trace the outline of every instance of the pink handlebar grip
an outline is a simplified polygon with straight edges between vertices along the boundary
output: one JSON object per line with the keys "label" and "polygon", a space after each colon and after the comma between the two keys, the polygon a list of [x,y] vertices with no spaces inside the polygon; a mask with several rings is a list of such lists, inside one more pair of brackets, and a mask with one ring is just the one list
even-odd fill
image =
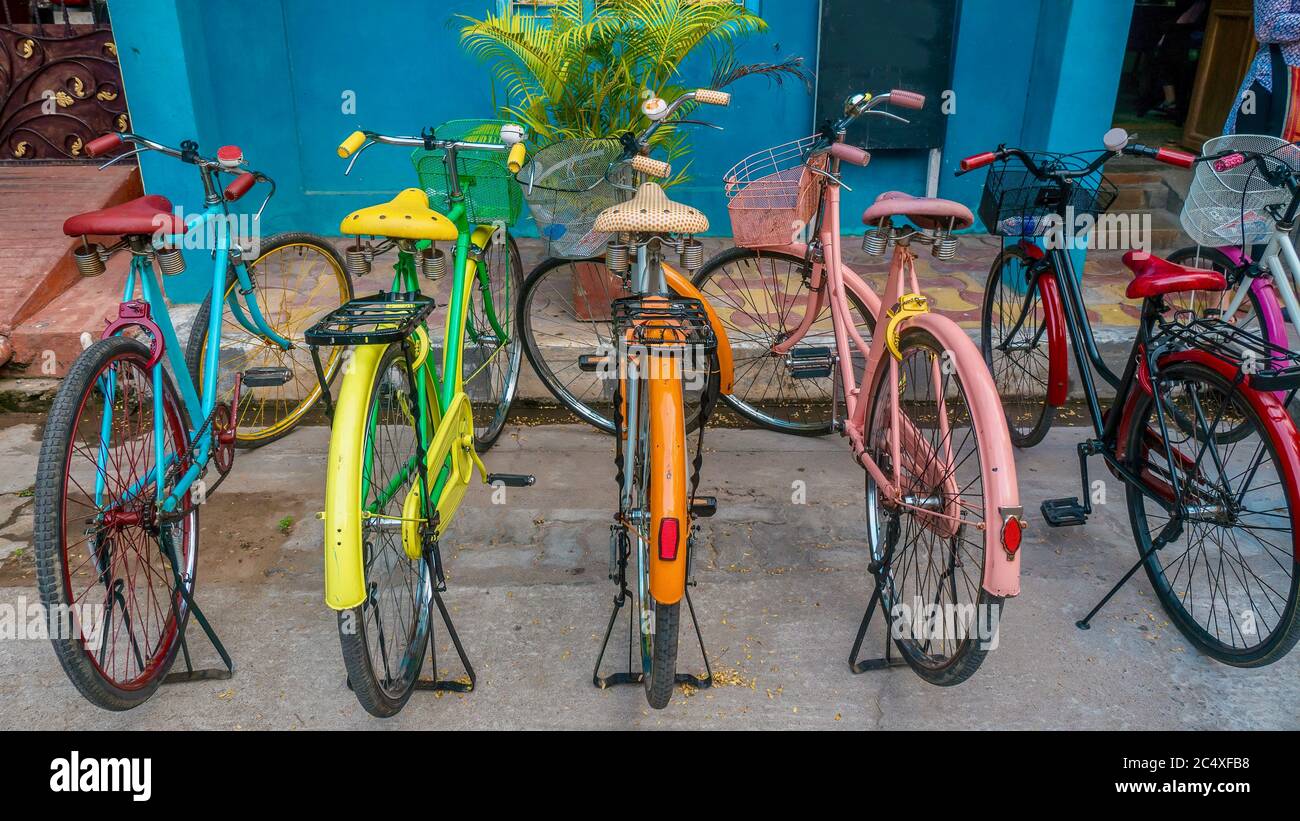
{"label": "pink handlebar grip", "polygon": [[119,134],[115,133],[110,133],[101,136],[90,141],[85,147],[86,152],[89,157],[96,157],[114,149],[122,145],[122,140]]}
{"label": "pink handlebar grip", "polygon": [[862,148],[844,143],[835,143],[830,150],[830,155],[844,162],[859,166],[865,166],[870,162],[871,156],[869,152]]}
{"label": "pink handlebar grip", "polygon": [[897,89],[889,91],[890,98],[890,102],[898,105],[903,108],[919,110],[924,108],[926,100],[925,96],[916,92]]}
{"label": "pink handlebar grip", "polygon": [[1226,171],[1241,165],[1245,162],[1245,158],[1243,154],[1236,153],[1223,158],[1214,163],[1214,169],[1219,172]]}
{"label": "pink handlebar grip", "polygon": [[236,201],[245,195],[256,183],[256,175],[250,172],[245,172],[238,176],[228,184],[224,190],[223,195],[224,199],[229,202]]}

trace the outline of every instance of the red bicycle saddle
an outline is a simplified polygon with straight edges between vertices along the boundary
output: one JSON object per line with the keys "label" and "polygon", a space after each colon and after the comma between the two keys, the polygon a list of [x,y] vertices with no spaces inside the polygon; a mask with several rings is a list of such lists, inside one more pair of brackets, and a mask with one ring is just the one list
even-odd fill
{"label": "red bicycle saddle", "polygon": [[65,234],[70,236],[93,235],[151,235],[157,232],[171,235],[185,233],[185,222],[174,214],[172,205],[168,199],[159,195],[147,195],[111,207],[74,216],[66,220],[63,227]]}
{"label": "red bicycle saddle", "polygon": [[870,226],[878,226],[883,219],[900,214],[924,231],[948,227],[950,222],[953,230],[968,228],[973,224],[974,218],[970,210],[960,203],[936,198],[920,198],[898,191],[882,193],[863,215],[863,222]]}
{"label": "red bicycle saddle", "polygon": [[1167,261],[1163,258],[1139,251],[1130,251],[1123,256],[1123,264],[1133,272],[1134,278],[1127,287],[1126,296],[1131,299],[1141,299],[1169,293],[1196,290],[1213,290],[1220,291],[1226,289],[1226,280],[1223,274],[1212,270],[1192,268]]}

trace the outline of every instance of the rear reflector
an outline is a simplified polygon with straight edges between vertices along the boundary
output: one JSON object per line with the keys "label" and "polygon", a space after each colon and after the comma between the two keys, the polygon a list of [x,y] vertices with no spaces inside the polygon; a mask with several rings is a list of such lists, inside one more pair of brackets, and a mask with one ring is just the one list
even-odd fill
{"label": "rear reflector", "polygon": [[666,518],[661,521],[659,533],[659,559],[666,561],[676,560],[678,550],[679,532],[679,521],[674,518]]}
{"label": "rear reflector", "polygon": [[1015,516],[1005,518],[1001,536],[1003,545],[1009,557],[1013,557],[1018,551],[1021,544],[1023,526],[1021,520]]}

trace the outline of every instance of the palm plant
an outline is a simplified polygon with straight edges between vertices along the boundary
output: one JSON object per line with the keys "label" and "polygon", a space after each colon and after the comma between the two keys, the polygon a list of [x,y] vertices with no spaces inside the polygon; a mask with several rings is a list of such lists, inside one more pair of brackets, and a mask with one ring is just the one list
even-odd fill
{"label": "palm plant", "polygon": [[[641,129],[647,124],[639,105],[651,91],[670,101],[687,89],[679,79],[684,61],[696,51],[707,51],[711,69],[710,87],[721,88],[745,75],[764,75],[779,84],[792,76],[812,88],[800,57],[778,63],[738,64],[734,49],[741,39],[766,30],[767,23],[732,0],[560,0],[547,15],[510,13],[486,14],[481,20],[462,15],[461,42],[468,52],[493,65],[497,76],[504,80],[506,99],[500,115],[526,125],[538,147],[566,139],[610,136]],[[667,152],[669,159],[677,159],[689,149],[683,132],[664,127],[655,136],[653,143]]]}

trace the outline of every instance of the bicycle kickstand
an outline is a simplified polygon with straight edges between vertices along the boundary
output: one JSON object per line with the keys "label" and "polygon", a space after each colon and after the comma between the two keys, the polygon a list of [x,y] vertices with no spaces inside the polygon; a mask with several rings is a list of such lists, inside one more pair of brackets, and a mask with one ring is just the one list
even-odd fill
{"label": "bicycle kickstand", "polygon": [[[856,675],[872,670],[886,669],[894,667],[906,666],[906,660],[892,655],[892,619],[884,604],[881,593],[881,578],[887,575],[894,545],[897,541],[899,528],[897,516],[893,516],[888,523],[886,537],[888,547],[884,558],[881,562],[873,561],[868,565],[875,582],[873,591],[857,632],[848,660],[851,672]],[[858,657],[871,621],[878,607],[885,618],[886,632],[884,643],[884,653],[882,657],[858,660]]]}
{"label": "bicycle kickstand", "polygon": [[429,608],[429,619],[432,626],[435,605],[448,632],[466,674],[464,678],[443,680],[438,679],[437,656],[434,631],[430,629],[428,639],[432,677],[416,680],[414,689],[424,691],[468,693],[476,688],[476,674],[470,662],[441,594],[446,588],[436,539],[426,539],[424,558],[432,583],[431,590],[432,596]]}
{"label": "bicycle kickstand", "polygon": [[[637,618],[634,610],[629,609],[628,650],[628,670],[612,673],[607,676],[600,676],[601,664],[620,611],[628,601],[632,592],[627,584],[627,566],[630,550],[622,525],[615,524],[610,528],[617,531],[617,535],[611,533],[611,538],[619,538],[618,568],[615,580],[619,586],[595,666],[593,670],[592,683],[596,688],[605,689],[612,686],[644,683],[644,673],[633,668],[633,649],[639,645],[636,634]],[[705,676],[683,673],[675,673],[676,684],[684,684],[697,689],[709,689],[713,682],[711,667],[689,591],[689,586],[683,591],[705,668]]]}
{"label": "bicycle kickstand", "polygon": [[[217,668],[194,669],[186,637],[187,621],[181,625],[179,639],[186,671],[168,673],[163,679],[162,684],[182,683],[200,681],[227,680],[233,678],[234,668],[233,661],[211,625],[193,597],[192,591],[183,583],[169,529],[164,525],[160,530],[160,541],[164,542],[165,554],[171,567],[176,587],[189,611],[197,621],[225,665],[225,669]],[[175,609],[176,605],[173,597],[172,601],[173,617],[177,616]]]}

